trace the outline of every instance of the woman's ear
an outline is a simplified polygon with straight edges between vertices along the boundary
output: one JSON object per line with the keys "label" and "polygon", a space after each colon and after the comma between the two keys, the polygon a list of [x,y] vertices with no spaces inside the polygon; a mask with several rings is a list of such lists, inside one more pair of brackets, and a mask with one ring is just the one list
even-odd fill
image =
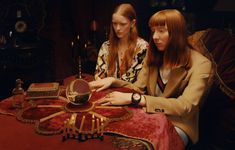
{"label": "woman's ear", "polygon": [[131,28],[133,28],[136,24],[136,19],[133,19],[131,23]]}

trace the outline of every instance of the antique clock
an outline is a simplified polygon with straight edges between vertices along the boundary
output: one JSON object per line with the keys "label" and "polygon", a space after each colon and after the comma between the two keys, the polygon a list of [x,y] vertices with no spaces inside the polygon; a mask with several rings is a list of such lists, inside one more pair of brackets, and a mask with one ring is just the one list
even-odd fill
{"label": "antique clock", "polygon": [[22,18],[22,11],[21,10],[17,10],[16,15],[17,19],[16,20],[15,27],[15,31],[18,33],[23,33],[27,31],[27,28],[28,26],[25,19]]}

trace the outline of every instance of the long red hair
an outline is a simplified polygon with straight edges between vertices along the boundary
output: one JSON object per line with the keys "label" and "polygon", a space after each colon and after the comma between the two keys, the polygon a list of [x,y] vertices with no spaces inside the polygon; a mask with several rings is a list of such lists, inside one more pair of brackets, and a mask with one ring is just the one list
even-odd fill
{"label": "long red hair", "polygon": [[[124,68],[120,68],[122,69],[120,71],[122,75],[124,73],[128,70],[127,69],[131,67],[132,59],[134,55],[136,45],[138,36],[138,33],[136,24],[134,24],[131,29],[130,32],[128,40],[129,45],[124,55],[123,64],[124,62]],[[116,59],[118,54],[118,45],[119,39],[116,35],[112,25],[112,22],[110,25],[109,44],[110,42],[109,53],[108,62],[109,66],[108,71],[109,69],[108,76],[112,76],[114,74],[115,70]],[[137,19],[135,10],[131,4],[121,4],[117,6],[113,13],[113,14],[117,12],[131,21],[135,20]]]}

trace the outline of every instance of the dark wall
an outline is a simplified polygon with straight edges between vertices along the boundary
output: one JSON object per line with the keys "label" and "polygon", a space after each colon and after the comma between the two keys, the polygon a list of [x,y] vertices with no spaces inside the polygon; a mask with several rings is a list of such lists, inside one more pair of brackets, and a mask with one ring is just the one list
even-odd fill
{"label": "dark wall", "polygon": [[[56,65],[55,64],[56,79],[59,80],[74,73],[73,63],[71,60],[72,55],[71,42],[75,40],[76,36],[79,35],[80,37],[80,41],[83,45],[89,41],[93,40],[93,34],[95,34],[96,41],[95,45],[98,50],[102,43],[107,37],[107,35],[109,28],[109,24],[112,10],[117,3],[121,3],[123,1],[107,0],[101,0],[97,1],[93,0],[84,0],[80,1],[74,0],[70,0],[66,1],[62,0],[51,0],[46,3],[47,6],[46,9],[47,14],[44,29],[40,31],[40,35],[54,40],[54,53]],[[94,33],[91,26],[93,20],[96,20],[97,29]],[[128,1],[134,5],[135,5],[134,1]]]}

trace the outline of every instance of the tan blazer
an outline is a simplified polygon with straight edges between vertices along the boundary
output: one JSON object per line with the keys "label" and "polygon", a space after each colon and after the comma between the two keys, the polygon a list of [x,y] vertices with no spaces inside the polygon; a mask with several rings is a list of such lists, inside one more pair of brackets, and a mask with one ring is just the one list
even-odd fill
{"label": "tan blazer", "polygon": [[146,106],[144,109],[149,113],[164,112],[173,124],[178,127],[185,131],[194,144],[198,141],[198,137],[199,132],[198,126],[200,105],[203,96],[208,87],[208,81],[212,69],[211,61],[209,60],[198,52],[191,50],[192,66],[191,68],[187,70],[183,67],[180,67],[172,70],[170,77],[163,93],[163,97],[159,97],[155,95],[155,89],[156,87],[158,74],[157,73],[158,67],[149,67],[145,64],[139,74],[136,83],[132,84],[126,82],[121,84],[115,85],[119,87],[123,86],[138,90],[138,88],[143,90],[147,86],[148,95],[145,95],[146,101]]}

